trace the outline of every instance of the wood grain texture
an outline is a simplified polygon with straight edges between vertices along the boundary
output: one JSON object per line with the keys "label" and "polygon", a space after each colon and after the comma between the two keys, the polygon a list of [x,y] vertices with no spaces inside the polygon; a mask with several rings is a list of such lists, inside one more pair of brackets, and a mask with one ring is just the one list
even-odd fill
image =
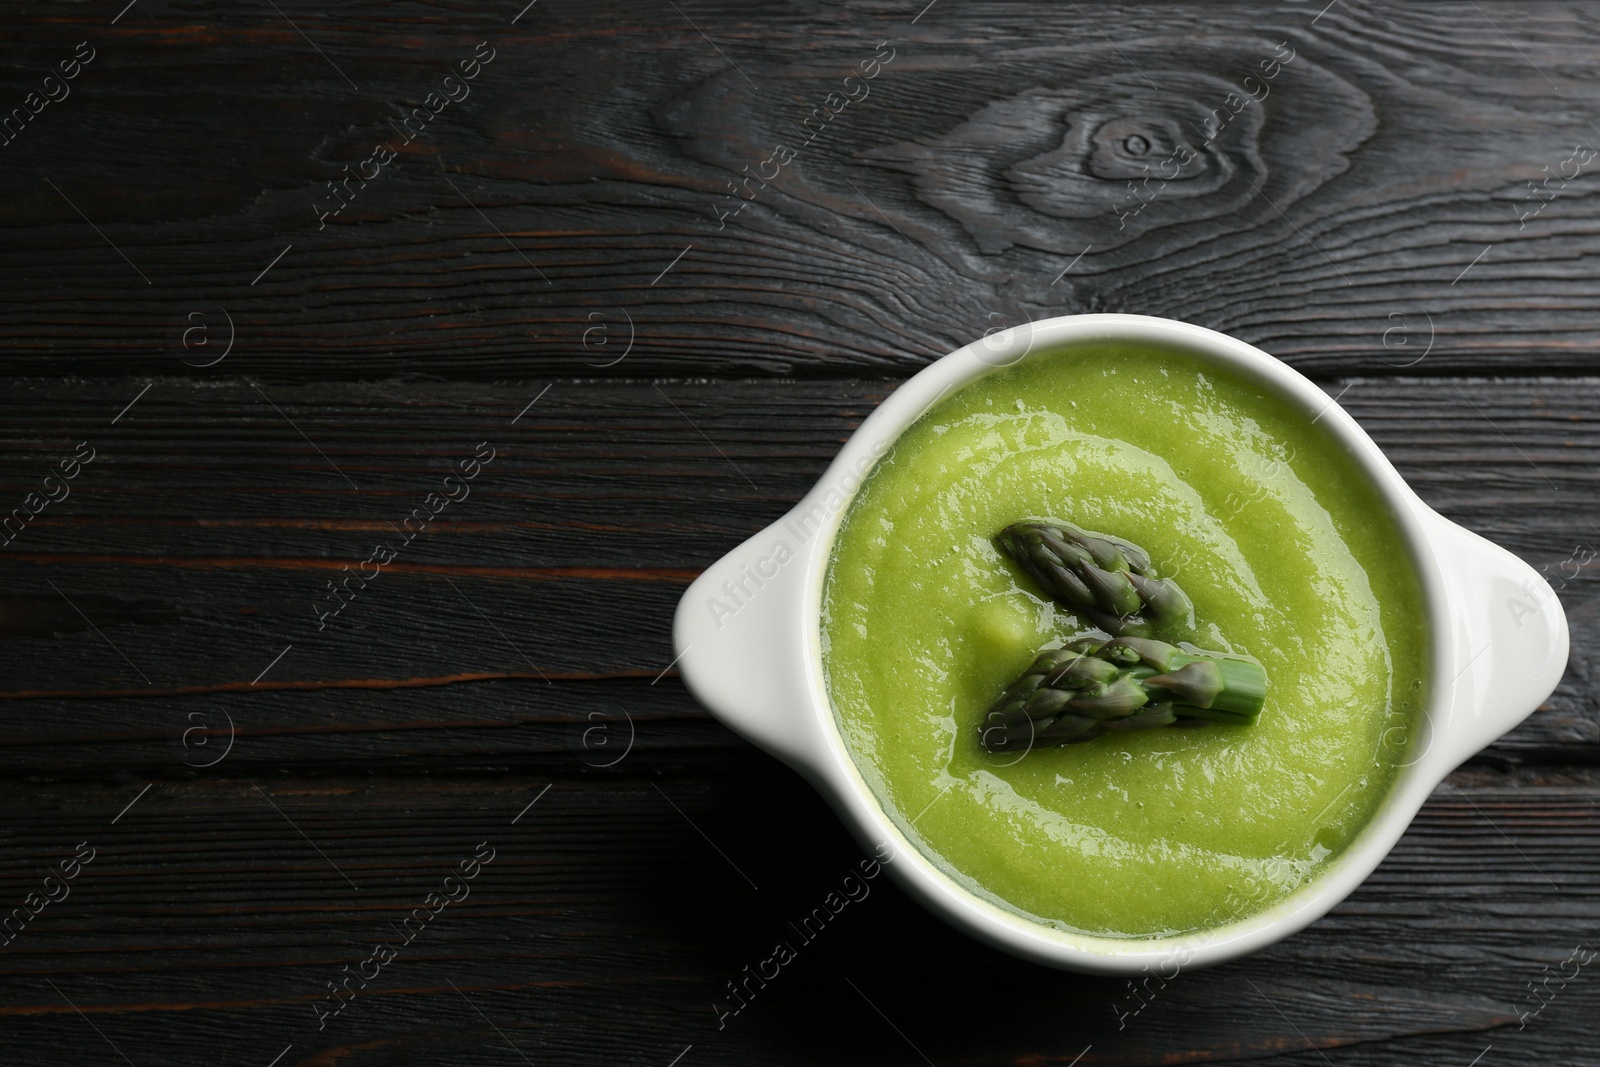
{"label": "wood grain texture", "polygon": [[[112,26],[112,10],[20,5],[13,64],[0,73],[0,100],[19,102],[83,39],[97,52],[59,103],[49,104],[0,150],[6,298],[0,329],[10,365],[29,374],[173,374],[211,359],[233,338],[227,371],[302,380],[419,374],[484,379],[584,372],[895,377],[995,328],[1081,310],[1157,313],[1218,327],[1317,373],[1389,373],[1428,351],[1423,373],[1593,369],[1595,223],[1593,11],[1587,4],[1520,2],[1490,16],[1470,5],[1293,4],[938,4],[796,4],[757,13],[738,3],[541,5],[512,22],[520,5],[372,5],[297,12],[257,2],[223,9],[145,0]],[[483,40],[495,58],[408,139],[403,124]],[[1184,144],[1195,156],[1179,170],[1166,161]],[[397,158],[362,166],[385,143]]]}
{"label": "wood grain texture", "polygon": [[[1598,1000],[1591,973],[1552,987],[1538,1016],[1527,984],[1557,971],[1577,944],[1597,944],[1600,795],[1595,784],[1535,787],[1501,778],[1443,786],[1392,856],[1360,891],[1320,924],[1252,959],[1147,988],[1142,1011],[1125,981],[1068,975],[1014,962],[942,926],[882,877],[807,944],[791,930],[860,857],[815,793],[794,775],[736,756],[703,777],[623,762],[626,779],[592,782],[575,762],[551,774],[475,781],[373,781],[332,785],[231,779],[143,786],[5,787],[7,805],[26,800],[38,814],[4,835],[0,898],[20,899],[83,840],[97,851],[64,900],[47,905],[0,955],[0,1016],[17,1061],[113,1062],[114,1057],[80,1012],[135,1062],[190,1062],[202,1043],[216,1062],[264,1063],[292,1044],[287,1063],[518,1063],[508,1041],[533,1061],[666,1063],[690,1044],[698,1063],[915,1063],[909,1043],[938,1063],[1067,1062],[1094,1043],[1082,1062],[1155,1064],[1247,1060],[1286,1052],[1370,1062],[1372,1046],[1413,1062],[1467,1062],[1492,1041],[1501,1055],[1534,1058],[1577,1047]],[[322,1031],[313,1004],[379,941],[398,942],[395,926],[484,841],[494,850],[462,901],[445,907]],[[721,1028],[711,1003],[779,940],[795,941],[799,956]]]}
{"label": "wood grain texture", "polygon": [[[1537,0],[1486,3],[858,2],[483,5],[96,0],[8,7],[0,105],[0,921],[0,1062],[365,1067],[557,1064],[1403,1064],[1593,1064],[1600,982],[1565,962],[1600,943],[1600,593],[1594,585],[1600,450],[1594,44],[1600,5]],[[722,1028],[713,1004],[838,883],[861,853],[810,787],[705,716],[670,671],[669,620],[682,589],[703,567],[786,511],[899,378],[989,331],[1085,310],[1165,314],[1229,332],[1312,374],[1354,414],[1429,504],[1540,567],[1570,614],[1575,652],[1563,686],[1523,725],[1451,776],[1373,878],[1327,918],[1254,958],[1159,985],[1058,974],[996,954],[942,925],[881,878]],[[357,968],[485,842],[496,857],[335,1017],[328,984]],[[484,445],[495,457],[320,630],[329,594]],[[63,899],[23,913],[80,843],[96,850]],[[468,96],[443,81],[480,55]],[[60,472],[81,447],[94,451],[61,492]]]}
{"label": "wood grain texture", "polygon": [[[12,600],[0,608],[0,720],[10,724],[0,762],[31,774],[52,765],[170,767],[172,738],[224,708],[272,759],[293,761],[297,736],[308,768],[331,758],[393,766],[414,758],[507,759],[571,745],[570,728],[592,710],[682,721],[700,715],[663,672],[672,659],[666,636],[681,591],[702,567],[782,515],[810,486],[844,439],[886,392],[879,382],[557,383],[547,392],[480,385],[315,385],[273,388],[160,380],[113,426],[108,422],[138,390],[127,383],[16,386],[0,405],[0,493],[19,504],[86,437],[97,451],[61,501],[50,503],[0,550],[0,571]],[[1573,667],[1551,703],[1491,751],[1499,758],[1589,761],[1600,752],[1600,670],[1587,650],[1600,642],[1600,604],[1582,548],[1600,543],[1589,508],[1600,484],[1600,379],[1466,381],[1461,379],[1356,379],[1328,384],[1427,501],[1448,516],[1525,556],[1556,585],[1574,627]],[[402,544],[394,529],[484,440],[497,451],[461,500],[448,506],[367,585],[354,581],[345,607],[320,630],[318,611],[330,611],[328,583],[360,571],[378,541]],[[86,747],[62,762],[63,731]],[[619,640],[616,618],[631,620],[629,636]]]}

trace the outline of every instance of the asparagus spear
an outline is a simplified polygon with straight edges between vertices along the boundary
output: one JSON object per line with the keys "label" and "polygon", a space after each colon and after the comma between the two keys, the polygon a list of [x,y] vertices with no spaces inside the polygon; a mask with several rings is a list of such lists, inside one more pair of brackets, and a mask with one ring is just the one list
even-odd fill
{"label": "asparagus spear", "polygon": [[1253,661],[1137,637],[1081,639],[1059,649],[1046,650],[998,698],[986,716],[981,742],[991,753],[1025,750],[1033,746],[1079,743],[1112,731],[1127,731],[1171,725],[1192,725],[1207,721],[1240,724],[1254,723],[1264,703],[1266,678],[1263,668]]}
{"label": "asparagus spear", "polygon": [[996,546],[1042,588],[1086,618],[1093,625],[1114,635],[1147,636],[1191,617],[1192,605],[1175,583],[1152,576],[1149,556],[1135,544],[1104,535],[1092,534],[1059,520],[1028,520],[1008,526],[995,537]]}

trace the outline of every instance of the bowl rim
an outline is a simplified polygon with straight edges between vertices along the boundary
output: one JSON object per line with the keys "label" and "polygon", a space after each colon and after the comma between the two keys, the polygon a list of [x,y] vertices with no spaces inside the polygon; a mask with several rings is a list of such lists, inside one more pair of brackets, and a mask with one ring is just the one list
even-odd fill
{"label": "bowl rim", "polygon": [[[1049,318],[988,335],[938,359],[896,388],[849,438],[816,487],[839,487],[858,466],[863,448],[892,455],[893,443],[950,393],[1013,364],[1095,342],[1139,342],[1172,349],[1232,371],[1263,386],[1305,418],[1327,423],[1333,440],[1345,449],[1389,508],[1420,586],[1429,617],[1423,706],[1417,724],[1428,745],[1421,755],[1399,764],[1379,807],[1331,864],[1277,903],[1230,923],[1176,935],[1113,937],[1065,930],[984,897],[932,861],[900,824],[908,816],[876,796],[845,742],[826,684],[822,640],[822,600],[834,543],[865,476],[860,477],[809,542],[801,605],[807,700],[823,753],[813,753],[812,767],[832,787],[824,790],[864,840],[888,844],[895,858],[888,866],[923,900],[1001,948],[1023,956],[1092,971],[1123,974],[1165,965],[1202,966],[1251,952],[1310,924],[1346,897],[1387,855],[1445,773],[1454,767],[1429,758],[1453,706],[1455,646],[1447,621],[1450,603],[1440,561],[1425,522],[1433,514],[1354,419],[1305,376],[1248,343],[1194,324],[1143,315],[1093,314]],[[1407,755],[1417,747],[1419,730],[1412,730]],[[814,489],[790,514],[799,513],[818,491]]]}

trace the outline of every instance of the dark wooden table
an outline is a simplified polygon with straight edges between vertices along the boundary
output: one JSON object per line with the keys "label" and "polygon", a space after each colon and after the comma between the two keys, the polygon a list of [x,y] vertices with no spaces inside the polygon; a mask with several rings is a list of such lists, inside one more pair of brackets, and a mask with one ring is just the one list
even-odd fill
{"label": "dark wooden table", "polygon": [[[1600,1062],[1600,774],[1595,547],[1600,541],[1600,159],[1600,3],[979,3],[974,0],[758,5],[686,0],[341,5],[85,2],[7,6],[2,82],[0,499],[0,797],[0,1062],[7,1064],[939,1064],[1571,1064]],[[686,582],[797,499],[873,404],[918,367],[990,329],[1085,310],[1143,312],[1190,320],[1256,343],[1337,394],[1431,504],[1544,569],[1570,613],[1575,649],[1566,682],[1529,721],[1450,777],[1374,877],[1323,921],[1253,958],[1144,989],[1017,963],[943,926],[883,879],[723,1026],[713,1006],[863,854],[806,784],[702,713],[670,669],[669,619]]]}

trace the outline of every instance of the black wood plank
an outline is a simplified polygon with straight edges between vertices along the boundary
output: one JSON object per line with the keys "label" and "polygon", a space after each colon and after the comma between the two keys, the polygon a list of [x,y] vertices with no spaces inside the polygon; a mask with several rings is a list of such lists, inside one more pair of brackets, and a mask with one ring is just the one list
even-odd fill
{"label": "black wood plank", "polygon": [[[1372,1063],[1372,1049],[1409,1062],[1466,1062],[1492,1042],[1499,1057],[1576,1063],[1598,995],[1589,969],[1564,964],[1578,946],[1597,947],[1600,782],[1538,785],[1479,772],[1442,787],[1388,861],[1350,900],[1314,927],[1249,960],[1134,990],[1127,981],[1062,974],[1008,959],[942,926],[881,877],[736,1013],[718,1022],[728,983],[765,959],[861,856],[820,800],[796,777],[734,752],[709,776],[664,774],[593,783],[567,774],[473,782],[388,780],[320,784],[281,780],[70,786],[3,786],[6,805],[27,804],[35,816],[0,837],[0,897],[19,902],[84,841],[95,852],[60,900],[43,906],[0,955],[0,1006],[7,1048],[16,1062],[117,1062],[111,1043],[134,1063],[267,1063],[289,1045],[288,1063],[637,1062],[665,1064],[692,1045],[683,1063],[801,1063],[990,1062],[1186,1063],[1242,1061],[1295,1051]],[[427,925],[396,927],[486,842],[495,857]],[[327,986],[368,960],[378,942],[399,946],[397,956],[335,1015]]]}
{"label": "black wood plank", "polygon": [[[0,403],[0,493],[18,507],[86,439],[96,455],[0,552],[0,767],[19,773],[100,774],[119,766],[172,774],[206,758],[174,747],[191,724],[233,722],[245,761],[327,771],[374,762],[402,768],[483,766],[571,751],[573,729],[591,711],[671,725],[655,745],[723,746],[727,735],[687,725],[701,715],[668,678],[670,618],[683,588],[701,568],[781,514],[810,486],[844,438],[886,391],[877,382],[555,383],[548,391],[478,385],[199,386],[161,379],[112,425],[143,385],[13,383]],[[1593,760],[1600,737],[1600,699],[1591,649],[1600,637],[1590,505],[1600,478],[1600,380],[1358,380],[1330,383],[1430,504],[1534,562],[1558,588],[1575,632],[1572,669],[1551,703],[1491,751],[1505,759]],[[484,440],[497,451],[468,487],[368,585],[335,602],[327,589],[371,558],[376,541],[400,542],[393,530]],[[346,604],[320,631],[318,614]]]}
{"label": "black wood plank", "polygon": [[[144,0],[137,5],[14,5],[0,100],[18,116],[0,148],[1,344],[14,371],[39,374],[173,374],[227,355],[226,371],[301,380],[418,374],[485,380],[588,373],[897,376],[991,329],[1067,312],[1122,311],[1170,315],[1232,332],[1300,366],[1328,373],[1391,373],[1429,352],[1418,372],[1593,370],[1595,224],[1593,13],[1583,5],[1528,1],[1492,14],[1469,4],[1063,4],[795,4],[756,10],[742,4],[347,5],[330,12],[259,3],[214,7]],[[493,53],[448,104],[443,78]],[[94,56],[66,83],[42,80],[78,52]],[[396,158],[369,163],[380,143]]]}

